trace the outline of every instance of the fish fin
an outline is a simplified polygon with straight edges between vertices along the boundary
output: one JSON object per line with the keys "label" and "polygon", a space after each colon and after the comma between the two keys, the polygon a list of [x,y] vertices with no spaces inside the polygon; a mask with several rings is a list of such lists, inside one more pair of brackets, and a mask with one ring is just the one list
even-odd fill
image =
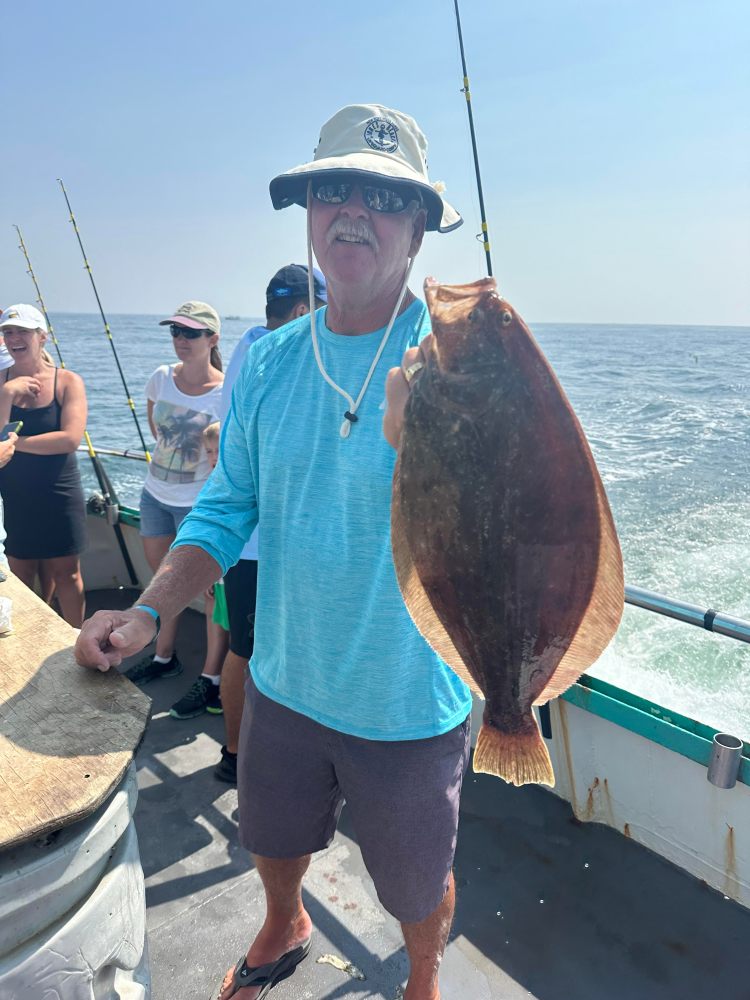
{"label": "fish fin", "polygon": [[546,686],[535,700],[534,704],[542,704],[562,694],[598,659],[617,631],[624,610],[624,581],[622,557],[618,537],[605,491],[597,470],[594,464],[600,520],[600,542],[598,566],[587,610],[572,641]]}
{"label": "fish fin", "polygon": [[404,521],[401,509],[399,465],[397,461],[393,479],[391,518],[391,536],[393,560],[401,593],[410,615],[420,633],[430,646],[471,689],[483,698],[483,693],[470,673],[431,604],[414,564],[404,530]]}
{"label": "fish fin", "polygon": [[473,760],[473,770],[477,773],[488,773],[499,777],[509,783],[519,786],[529,783],[545,784],[554,787],[555,779],[550,756],[535,720],[533,726],[521,733],[505,733],[483,722],[479,732]]}

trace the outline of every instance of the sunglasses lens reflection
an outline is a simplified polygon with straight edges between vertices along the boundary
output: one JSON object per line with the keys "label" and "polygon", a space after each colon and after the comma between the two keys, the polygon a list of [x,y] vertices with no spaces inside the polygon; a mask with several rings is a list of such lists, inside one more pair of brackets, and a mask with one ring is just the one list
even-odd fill
{"label": "sunglasses lens reflection", "polygon": [[190,340],[200,338],[206,331],[186,327],[174,324],[170,325],[170,331],[173,338],[180,336]]}
{"label": "sunglasses lens reflection", "polygon": [[[410,189],[387,186],[377,186],[366,185],[361,188],[362,200],[369,210],[386,214],[396,214],[405,210],[409,203],[414,200],[422,201],[416,191]],[[355,185],[344,181],[323,183],[314,188],[313,195],[319,201],[326,204],[337,205],[346,203],[354,190]]]}

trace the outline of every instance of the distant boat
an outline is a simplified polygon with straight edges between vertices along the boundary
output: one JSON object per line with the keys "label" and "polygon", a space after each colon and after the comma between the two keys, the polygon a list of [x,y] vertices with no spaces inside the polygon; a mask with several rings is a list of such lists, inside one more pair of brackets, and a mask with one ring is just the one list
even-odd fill
{"label": "distant boat", "polygon": [[223,318],[226,320],[239,320],[243,317],[241,317],[237,315],[228,315]]}

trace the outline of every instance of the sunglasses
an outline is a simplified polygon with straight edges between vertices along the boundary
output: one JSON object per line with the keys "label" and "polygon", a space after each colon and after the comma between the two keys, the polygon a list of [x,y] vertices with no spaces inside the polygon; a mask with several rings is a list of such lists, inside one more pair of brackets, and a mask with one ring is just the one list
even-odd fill
{"label": "sunglasses", "polygon": [[312,185],[312,193],[316,200],[328,205],[337,205],[347,203],[355,187],[359,186],[363,202],[368,209],[379,213],[396,214],[405,210],[412,201],[422,204],[421,197],[415,189],[385,185],[359,185],[346,181],[333,180]]}
{"label": "sunglasses", "polygon": [[206,329],[194,329],[175,324],[170,324],[170,331],[173,338],[180,336],[186,339],[191,340],[197,339],[203,336],[204,334],[210,336],[212,332]]}

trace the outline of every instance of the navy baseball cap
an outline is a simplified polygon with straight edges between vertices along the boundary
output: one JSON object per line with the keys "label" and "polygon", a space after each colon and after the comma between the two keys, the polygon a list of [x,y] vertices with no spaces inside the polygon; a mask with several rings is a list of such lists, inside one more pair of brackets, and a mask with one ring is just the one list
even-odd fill
{"label": "navy baseball cap", "polygon": [[[291,264],[282,268],[273,276],[266,290],[266,303],[283,298],[290,298],[308,295],[308,270],[305,265]],[[327,303],[327,294],[325,276],[315,267],[313,271],[314,289],[315,298]]]}

